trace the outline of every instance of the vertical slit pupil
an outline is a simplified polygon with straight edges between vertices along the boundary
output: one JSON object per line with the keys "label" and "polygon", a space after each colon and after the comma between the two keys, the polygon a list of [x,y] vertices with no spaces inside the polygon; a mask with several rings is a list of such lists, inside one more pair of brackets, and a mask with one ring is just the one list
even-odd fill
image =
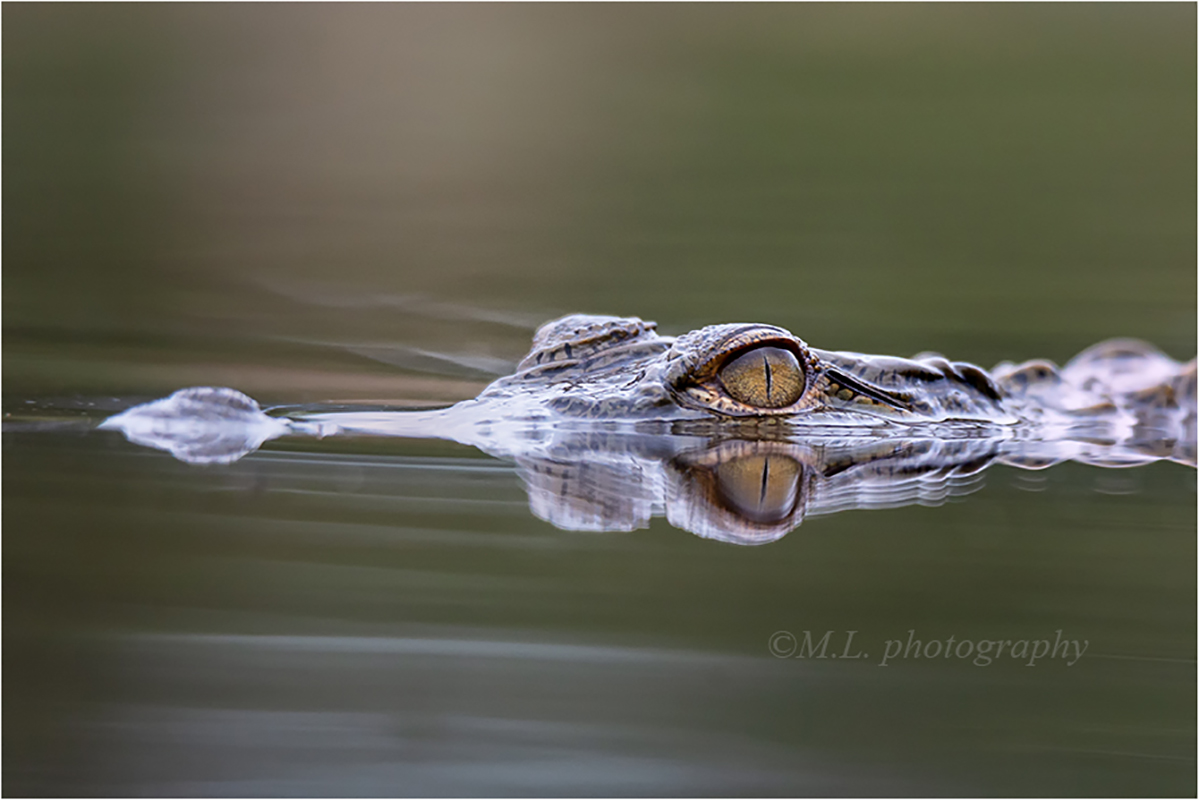
{"label": "vertical slit pupil", "polygon": [[721,385],[732,399],[758,408],[782,408],[797,402],[802,396],[805,386],[805,377],[802,366],[795,353],[788,349],[772,346],[763,346],[733,356],[719,369],[718,376]]}
{"label": "vertical slit pupil", "polygon": [[768,457],[764,459],[760,492],[759,506],[765,506],[767,494],[769,488],[770,458]]}

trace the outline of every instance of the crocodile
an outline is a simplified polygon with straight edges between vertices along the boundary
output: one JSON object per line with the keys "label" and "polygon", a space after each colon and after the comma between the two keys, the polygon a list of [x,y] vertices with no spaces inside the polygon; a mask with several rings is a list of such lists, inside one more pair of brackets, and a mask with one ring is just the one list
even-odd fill
{"label": "crocodile", "polygon": [[337,432],[420,435],[439,430],[474,441],[491,438],[496,446],[504,435],[548,425],[613,429],[626,426],[648,432],[738,431],[747,436],[787,430],[810,436],[821,430],[891,433],[938,430],[944,436],[976,435],[986,430],[1015,438],[1109,438],[1125,456],[1166,457],[1195,465],[1196,362],[1178,363],[1144,341],[1116,338],[1088,348],[1061,368],[1046,360],[1001,363],[988,372],[970,363],[951,361],[938,353],[922,353],[911,359],[816,349],[783,328],[760,324],[724,324],[705,327],[677,337],[660,336],[653,322],[630,318],[575,314],[546,323],[535,334],[531,349],[512,374],[494,381],[475,398],[438,411],[310,414],[305,418]]}
{"label": "crocodile", "polygon": [[1001,363],[989,371],[930,352],[907,358],[816,349],[781,327],[761,324],[717,324],[671,338],[640,318],[575,314],[543,324],[513,374],[494,381],[476,397],[439,410],[278,409],[268,415],[254,400],[231,388],[197,387],[124,411],[99,426],[121,431],[133,442],[167,450],[190,463],[229,463],[278,436],[396,436],[448,438],[516,462],[535,514],[562,528],[608,530],[640,528],[658,513],[702,536],[741,543],[772,541],[797,526],[804,516],[852,507],[923,501],[996,462],[1036,470],[1067,459],[1111,468],[1166,460],[1196,465],[1196,361],[1180,363],[1140,340],[1116,339],[1094,345],[1060,367],[1046,360]]}

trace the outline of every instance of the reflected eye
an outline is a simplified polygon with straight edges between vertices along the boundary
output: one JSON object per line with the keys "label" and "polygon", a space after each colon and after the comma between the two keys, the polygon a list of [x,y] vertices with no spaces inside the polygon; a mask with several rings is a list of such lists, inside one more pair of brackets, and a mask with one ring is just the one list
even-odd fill
{"label": "reflected eye", "polygon": [[767,523],[780,521],[786,518],[795,507],[801,472],[801,466],[791,457],[776,455],[756,455],[737,458],[720,464],[716,470],[720,494],[731,508],[743,516],[755,522]]}
{"label": "reflected eye", "polygon": [[743,403],[761,408],[780,408],[791,405],[798,401],[803,392],[805,384],[804,374],[794,354],[789,350],[776,347],[760,347],[748,351],[733,359],[722,367],[719,374],[720,381],[730,396]]}

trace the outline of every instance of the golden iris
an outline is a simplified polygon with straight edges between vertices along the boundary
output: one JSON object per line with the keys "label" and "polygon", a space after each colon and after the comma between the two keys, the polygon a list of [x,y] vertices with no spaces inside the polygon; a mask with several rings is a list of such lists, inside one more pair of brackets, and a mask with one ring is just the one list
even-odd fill
{"label": "golden iris", "polygon": [[794,353],[787,349],[766,346],[748,350],[725,364],[719,372],[720,382],[731,397],[743,403],[761,408],[782,408],[793,404],[798,401],[804,390],[805,380],[803,371]]}
{"label": "golden iris", "polygon": [[802,472],[800,465],[790,457],[777,455],[753,455],[734,459],[717,466],[717,473],[719,489],[728,506],[745,518],[760,523],[778,522],[786,518],[794,509],[799,491]]}

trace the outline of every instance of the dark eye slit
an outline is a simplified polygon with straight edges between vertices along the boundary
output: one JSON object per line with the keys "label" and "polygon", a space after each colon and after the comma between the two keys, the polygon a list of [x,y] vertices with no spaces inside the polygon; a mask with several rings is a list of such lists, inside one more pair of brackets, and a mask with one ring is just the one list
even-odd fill
{"label": "dark eye slit", "polygon": [[760,490],[759,506],[764,505],[768,489],[769,471],[770,458],[768,457],[764,459],[762,479]]}
{"label": "dark eye slit", "polygon": [[768,399],[771,397],[772,389],[772,375],[769,360],[763,353],[762,357],[765,375],[766,395]]}

